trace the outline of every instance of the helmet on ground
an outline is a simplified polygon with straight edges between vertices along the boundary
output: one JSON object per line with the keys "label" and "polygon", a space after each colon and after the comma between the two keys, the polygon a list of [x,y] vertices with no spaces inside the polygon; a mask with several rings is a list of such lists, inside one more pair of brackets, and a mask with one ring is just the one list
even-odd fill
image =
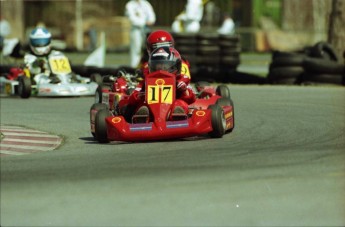
{"label": "helmet on ground", "polygon": [[152,51],[151,55],[150,55],[148,64],[149,66],[149,72],[151,73],[160,70],[166,71],[175,74],[180,74],[181,70],[181,66],[182,62],[181,57],[179,53],[175,48],[171,47],[165,47],[167,46],[163,47],[160,47]]}
{"label": "helmet on ground", "polygon": [[51,44],[50,46],[51,40],[51,34],[47,29],[42,27],[37,27],[39,28],[35,28],[30,34],[29,43],[30,43],[30,47],[33,53],[37,55],[45,55],[49,53],[51,49]]}
{"label": "helmet on ground", "polygon": [[157,30],[153,32],[147,37],[147,51],[150,53],[155,49],[159,47],[167,46],[168,47],[174,47],[174,40],[172,36],[169,32],[162,30]]}

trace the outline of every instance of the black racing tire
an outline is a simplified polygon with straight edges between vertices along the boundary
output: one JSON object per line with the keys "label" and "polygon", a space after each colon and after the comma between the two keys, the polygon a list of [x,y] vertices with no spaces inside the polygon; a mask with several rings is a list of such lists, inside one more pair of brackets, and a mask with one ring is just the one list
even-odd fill
{"label": "black racing tire", "polygon": [[216,94],[222,97],[229,99],[231,99],[230,90],[228,86],[221,84],[222,85],[218,85],[216,89]]}
{"label": "black racing tire", "polygon": [[241,45],[240,41],[240,37],[236,35],[220,35],[219,38],[219,45],[223,48],[231,47],[230,48],[236,47],[240,47]]}
{"label": "black racing tire", "polygon": [[89,77],[89,72],[88,74],[87,66],[81,65],[79,65],[71,64],[71,69],[73,73],[74,71],[74,73],[83,77]]}
{"label": "black racing tire", "polygon": [[222,97],[220,98],[216,101],[216,105],[217,104],[220,106],[230,106],[231,104],[231,100],[230,98]]}
{"label": "black racing tire", "polygon": [[222,106],[232,106],[233,118],[233,127],[226,132],[230,132],[234,129],[235,125],[235,115],[234,104],[232,99],[227,99],[229,98],[221,97],[223,98],[219,98],[216,102],[217,105]]}
{"label": "black racing tire", "polygon": [[319,74],[345,74],[345,65],[334,61],[330,60],[315,58],[306,58],[304,61],[304,66],[306,71],[309,72]]}
{"label": "black racing tire", "polygon": [[326,59],[334,61],[338,61],[338,58],[335,52],[335,51],[331,45],[332,44],[330,44],[326,42],[322,41],[317,43],[311,48],[311,53],[309,54],[313,57],[319,58]]}
{"label": "black racing tire", "polygon": [[109,141],[107,134],[107,127],[106,123],[105,118],[111,116],[111,115],[108,109],[102,109],[98,111],[95,118],[95,137],[99,143],[108,143]]}
{"label": "black racing tire", "polygon": [[219,36],[219,40],[225,40],[233,42],[240,42],[240,35],[232,34],[227,35],[225,34],[220,34]]}
{"label": "black racing tire", "polygon": [[202,46],[218,46],[219,38],[218,34],[212,33],[200,33],[196,35],[197,41],[199,47]]}
{"label": "black racing tire", "polygon": [[226,125],[226,121],[223,110],[219,105],[215,104],[216,105],[211,105],[207,108],[212,110],[211,118],[212,130],[209,134],[212,138],[221,138],[225,133]]}
{"label": "black racing tire", "polygon": [[303,66],[304,59],[307,57],[305,55],[297,54],[296,55],[292,55],[288,57],[287,56],[283,57],[277,57],[273,59],[270,65],[270,67],[274,67],[289,66]]}
{"label": "black racing tire", "polygon": [[31,89],[32,91],[31,84],[31,79],[26,76],[22,76],[18,78],[18,83],[19,81],[18,88],[18,94],[19,94],[21,98],[29,98],[31,95]]}
{"label": "black racing tire", "polygon": [[178,48],[176,49],[180,49],[177,47],[184,46],[188,46],[193,45],[191,46],[196,46],[197,43],[196,38],[196,34],[192,33],[172,33],[173,38],[174,36],[175,46]]}
{"label": "black racing tire", "polygon": [[100,85],[103,83],[103,79],[101,75],[102,74],[96,73],[92,73],[90,76],[91,81],[95,82]]}
{"label": "black racing tire", "polygon": [[241,63],[240,56],[235,54],[235,53],[232,55],[225,55],[221,56],[221,57],[220,61],[221,65],[226,66],[224,65],[231,67],[236,67]]}
{"label": "black racing tire", "polygon": [[268,74],[267,78],[270,84],[294,84],[300,77],[304,72],[305,71],[303,67],[301,66],[286,66],[284,67],[271,67]]}
{"label": "black racing tire", "polygon": [[[107,105],[103,103],[95,103],[91,106],[90,111],[90,124],[92,124],[92,111],[95,110],[98,112],[99,111],[103,109],[108,109]],[[95,139],[96,137],[95,133],[91,132],[91,134],[92,134]]]}
{"label": "black racing tire", "polygon": [[279,51],[275,50],[273,51],[272,52],[272,61],[275,61],[276,58],[295,58],[301,56],[305,56],[307,55],[303,52],[295,52],[283,51]]}
{"label": "black racing tire", "polygon": [[203,55],[197,55],[196,59],[196,63],[202,65],[212,65],[214,67],[219,64],[220,60],[220,56],[218,55],[211,55],[213,56],[205,55],[207,56]]}
{"label": "black racing tire", "polygon": [[329,84],[344,85],[345,80],[345,76],[338,74],[311,74],[307,73],[302,76],[301,81],[302,84]]}
{"label": "black racing tire", "polygon": [[95,95],[95,103],[102,103],[102,98],[103,90],[105,89],[109,91],[111,90],[111,87],[108,85],[106,85],[102,84],[104,85],[99,85],[96,90]]}
{"label": "black racing tire", "polygon": [[237,46],[233,47],[221,47],[220,50],[221,56],[234,56],[239,58],[241,53],[241,46]]}

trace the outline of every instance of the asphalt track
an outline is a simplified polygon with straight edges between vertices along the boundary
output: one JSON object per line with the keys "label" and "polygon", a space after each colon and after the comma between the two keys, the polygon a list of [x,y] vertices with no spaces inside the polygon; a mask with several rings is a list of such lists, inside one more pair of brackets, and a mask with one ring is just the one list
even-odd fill
{"label": "asphalt track", "polygon": [[220,139],[199,138],[147,143],[125,143],[99,144],[94,142],[89,131],[89,110],[94,98],[32,98],[26,99],[1,97],[1,125],[23,126],[62,136],[64,142],[58,149],[26,155],[1,157],[1,226],[345,226],[345,87],[257,86],[231,85],[231,91],[235,106],[235,130]]}

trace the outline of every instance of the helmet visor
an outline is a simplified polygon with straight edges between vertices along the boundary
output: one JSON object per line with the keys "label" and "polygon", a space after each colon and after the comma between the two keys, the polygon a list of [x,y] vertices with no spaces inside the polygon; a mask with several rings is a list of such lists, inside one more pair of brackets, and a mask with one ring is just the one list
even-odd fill
{"label": "helmet visor", "polygon": [[151,73],[157,71],[161,70],[166,71],[171,73],[175,73],[177,72],[177,68],[175,64],[176,63],[172,61],[162,60],[157,60],[155,61],[151,61],[149,65],[150,65],[150,71]]}
{"label": "helmet visor", "polygon": [[43,47],[49,45],[51,40],[50,38],[30,38],[30,42],[32,46],[37,47]]}

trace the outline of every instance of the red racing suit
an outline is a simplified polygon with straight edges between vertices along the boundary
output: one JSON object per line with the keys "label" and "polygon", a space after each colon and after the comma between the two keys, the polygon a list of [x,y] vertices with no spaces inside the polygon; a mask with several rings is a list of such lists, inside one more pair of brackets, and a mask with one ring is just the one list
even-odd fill
{"label": "red racing suit", "polygon": [[[174,106],[180,106],[184,109],[187,114],[188,112],[188,105],[196,101],[196,96],[190,83],[191,79],[189,69],[189,65],[188,61],[183,60],[181,67],[181,73],[176,76],[177,87],[176,96],[177,101]],[[139,82],[136,88],[133,92],[129,98],[128,104],[137,107],[134,109],[137,109],[144,104],[145,98],[144,94],[145,84],[145,79]],[[143,77],[149,74],[148,62],[145,62],[142,67]],[[178,101],[180,100],[185,102]]]}

